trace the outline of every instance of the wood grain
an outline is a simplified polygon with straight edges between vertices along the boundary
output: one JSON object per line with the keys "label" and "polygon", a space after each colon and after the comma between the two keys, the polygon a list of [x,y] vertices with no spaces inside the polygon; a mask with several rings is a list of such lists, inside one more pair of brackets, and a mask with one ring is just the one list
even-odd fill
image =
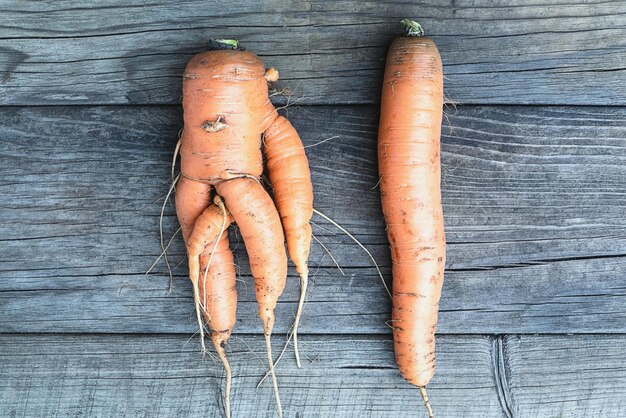
{"label": "wood grain", "polygon": [[210,38],[239,38],[245,47],[259,53],[267,63],[279,69],[282,75],[282,86],[293,90],[292,100],[312,104],[378,103],[385,55],[391,40],[402,32],[398,22],[405,17],[418,19],[438,44],[442,54],[446,78],[446,94],[451,100],[468,104],[566,104],[591,105],[624,104],[626,99],[626,17],[621,0],[574,2],[551,0],[477,4],[472,1],[431,1],[415,3],[382,1],[290,2],[267,0],[252,2],[210,2],[190,1],[179,3],[156,0],[147,5],[115,0],[106,0],[88,5],[72,6],[55,2],[24,2],[2,6],[3,23],[0,29],[0,104],[26,105],[41,104],[171,104],[179,102],[182,71],[189,57],[204,48]]}
{"label": "wood grain", "polygon": [[617,417],[626,415],[626,357],[624,350],[626,339],[625,335],[615,336],[598,335],[586,336],[577,335],[553,337],[541,336],[507,336],[503,338],[503,352],[505,368],[504,377],[508,383],[513,417],[579,417]]}
{"label": "wood grain", "polygon": [[[0,341],[0,415],[5,416],[161,416],[219,416],[223,386],[221,366],[200,355],[195,344],[182,335],[32,335],[6,334]],[[441,336],[438,341],[438,370],[428,390],[438,416],[489,417],[618,417],[626,410],[626,372],[623,353],[626,336],[520,336],[492,337],[478,336]],[[396,368],[390,336],[331,336],[307,336],[300,347],[307,356],[302,370],[297,368],[289,351],[278,365],[278,374],[286,416],[345,417],[370,417],[425,416],[416,389],[403,380]],[[232,397],[234,417],[274,417],[271,390],[267,383],[255,391],[255,385],[266,370],[258,356],[263,350],[262,336],[244,335],[231,341],[229,353],[234,372]],[[284,342],[276,337],[275,346]]]}
{"label": "wood grain", "polygon": [[[467,107],[449,111],[449,125],[444,128],[442,155],[444,169],[443,192],[449,259],[441,308],[440,333],[513,333],[626,332],[625,238],[626,108],[574,107]],[[0,332],[193,332],[191,295],[184,265],[176,268],[173,292],[167,294],[168,278],[162,262],[150,277],[143,274],[160,253],[158,231],[160,206],[168,188],[169,166],[181,120],[179,107],[113,107],[73,107],[5,108],[0,117],[1,158],[0,175],[0,240],[0,299],[4,308],[0,320]],[[366,106],[342,107],[288,107],[288,115],[302,135],[312,166],[316,207],[341,223],[371,249],[389,280],[389,257],[376,184],[376,109]],[[388,333],[389,303],[370,260],[356,245],[331,226],[315,218],[314,234],[330,249],[347,275],[342,276],[320,246],[315,243],[311,263],[314,279],[302,324],[302,332],[326,334],[329,320],[339,333]],[[260,332],[246,257],[236,232],[232,238],[241,275],[239,317],[235,332]],[[285,332],[290,324],[299,291],[293,270],[278,310],[277,332]],[[168,239],[178,226],[171,205],[166,207],[164,229]],[[173,265],[184,261],[181,238],[176,236],[169,255]]]}

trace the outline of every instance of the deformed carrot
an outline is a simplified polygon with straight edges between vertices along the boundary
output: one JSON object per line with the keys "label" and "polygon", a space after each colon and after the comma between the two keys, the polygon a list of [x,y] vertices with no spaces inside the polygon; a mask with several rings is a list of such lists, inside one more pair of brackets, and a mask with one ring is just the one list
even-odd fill
{"label": "deformed carrot", "polygon": [[[301,276],[304,294],[308,272],[307,266],[311,237],[309,222],[312,209],[312,193],[308,164],[298,135],[286,119],[279,117],[268,96],[268,83],[278,80],[278,72],[272,68],[266,70],[262,62],[255,54],[240,49],[235,40],[212,41],[213,50],[199,53],[190,60],[183,76],[184,127],[178,148],[181,158],[181,179],[176,190],[177,212],[188,249],[192,283],[198,283],[205,261],[207,299],[203,302],[200,287],[197,292],[206,317],[216,348],[227,369],[227,381],[230,375],[223,347],[232,327],[235,309],[231,266],[232,262],[224,231],[216,225],[218,218],[213,205],[209,205],[213,191],[224,200],[226,208],[220,208],[222,225],[228,225],[230,215],[242,233],[250,261],[264,332],[279,416],[282,412],[272,357],[270,338],[275,321],[274,310],[286,284],[287,258],[284,243],[286,233],[289,252]],[[259,182],[263,169],[261,142],[263,134],[270,178],[274,189],[275,203]],[[299,306],[300,314],[304,297],[303,293]],[[220,276],[225,282],[219,284]]]}

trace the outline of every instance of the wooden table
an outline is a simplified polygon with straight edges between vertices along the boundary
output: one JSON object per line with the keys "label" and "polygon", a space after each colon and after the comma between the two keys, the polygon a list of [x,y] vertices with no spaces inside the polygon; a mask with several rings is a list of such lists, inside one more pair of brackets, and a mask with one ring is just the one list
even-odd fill
{"label": "wooden table", "polygon": [[[623,1],[424,2],[333,1],[153,2],[144,6],[109,0],[90,4],[57,2],[3,2],[0,32],[0,209],[0,417],[219,417],[224,378],[221,365],[200,355],[181,237],[175,236],[168,255],[174,270],[172,290],[164,263],[144,274],[159,254],[159,212],[168,187],[171,156],[181,125],[181,74],[187,60],[213,37],[235,37],[282,73],[279,89],[288,88],[292,94],[275,96],[309,148],[316,208],[342,224],[369,248],[390,281],[390,260],[380,208],[376,156],[377,105],[386,47],[400,32],[399,19],[416,17],[441,48],[446,76],[447,114],[442,140],[443,192],[448,244],[448,262],[438,330],[438,370],[428,392],[440,417],[626,417],[626,7]],[[313,278],[301,327],[304,368],[297,370],[290,347],[277,367],[283,403],[287,417],[390,417],[425,416],[418,391],[403,380],[395,365],[389,326],[390,302],[369,258],[352,241],[318,216],[314,218],[314,235],[333,253],[344,275],[316,242],[310,258]],[[266,369],[262,337],[247,260],[239,238],[232,234],[240,276],[238,322],[229,349],[234,370],[233,407],[235,417],[273,417],[274,407],[270,384],[254,388]],[[292,269],[278,308],[274,350],[280,352],[295,310],[299,287]],[[178,228],[172,204],[167,204],[163,227],[168,240]]]}

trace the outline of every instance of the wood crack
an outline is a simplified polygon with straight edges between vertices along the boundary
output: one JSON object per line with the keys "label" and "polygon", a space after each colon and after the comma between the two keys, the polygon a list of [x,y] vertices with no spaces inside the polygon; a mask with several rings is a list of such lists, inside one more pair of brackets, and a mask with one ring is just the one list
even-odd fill
{"label": "wood crack", "polygon": [[514,418],[513,411],[512,398],[509,387],[507,375],[507,360],[505,343],[503,335],[496,335],[492,342],[492,349],[491,353],[492,357],[492,367],[494,375],[494,379],[500,404],[505,415],[509,418]]}

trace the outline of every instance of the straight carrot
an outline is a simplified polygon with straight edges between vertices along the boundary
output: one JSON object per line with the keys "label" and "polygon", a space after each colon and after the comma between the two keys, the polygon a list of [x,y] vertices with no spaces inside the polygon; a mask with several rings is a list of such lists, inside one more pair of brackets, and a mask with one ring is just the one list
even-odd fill
{"label": "straight carrot", "polygon": [[392,289],[392,319],[395,353],[400,372],[411,383],[418,386],[431,416],[432,410],[424,389],[433,377],[435,369],[435,335],[445,262],[445,239],[440,187],[441,168],[440,159],[440,141],[443,106],[443,77],[441,59],[435,43],[424,35],[421,25],[409,20],[402,20],[408,35],[394,40],[388,52],[383,85],[378,142],[378,156],[382,207],[391,249],[393,282]]}

